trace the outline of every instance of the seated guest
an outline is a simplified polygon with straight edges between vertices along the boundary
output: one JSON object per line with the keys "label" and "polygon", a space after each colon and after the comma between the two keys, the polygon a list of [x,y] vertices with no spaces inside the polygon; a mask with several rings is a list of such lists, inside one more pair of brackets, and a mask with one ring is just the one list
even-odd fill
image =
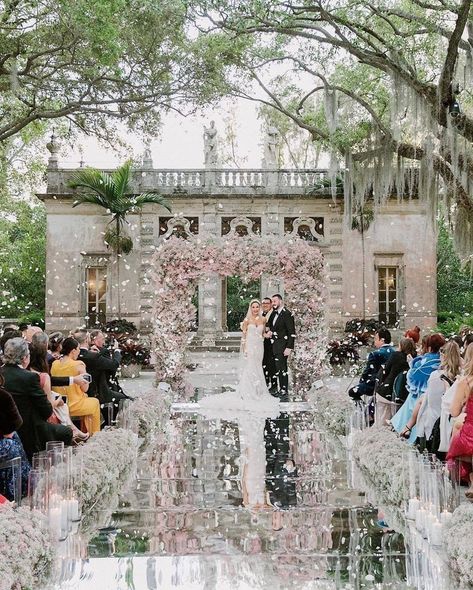
{"label": "seated guest", "polygon": [[[55,387],[55,391],[61,395],[67,396],[70,415],[74,417],[83,417],[87,432],[92,435],[100,430],[100,409],[98,400],[87,395],[89,387],[89,383],[85,381],[80,385],[74,384],[64,387]],[[81,361],[77,360],[80,352],[79,343],[73,337],[67,337],[62,344],[62,355],[60,359],[53,362],[51,369],[51,375],[54,377],[60,377],[64,375],[84,375],[86,372],[85,364]]]}
{"label": "seated guest", "polygon": [[[462,373],[460,374],[452,385],[445,393],[442,399],[440,422],[440,439],[439,452],[444,453],[448,452],[452,435],[452,430],[459,431],[465,418],[465,413],[461,412],[457,417],[453,418],[450,413],[450,408],[455,396],[458,385],[462,379]],[[463,373],[463,367],[468,366],[473,362],[473,346],[468,346],[462,362],[462,371]]]}
{"label": "seated guest", "polygon": [[61,354],[62,343],[65,337],[61,332],[54,332],[49,335],[48,348],[48,357],[47,359],[50,367],[54,361],[60,358]]}
{"label": "seated guest", "polygon": [[[464,494],[471,500],[473,500],[473,478],[472,469],[473,447],[473,354],[468,354],[469,361],[465,363],[462,371],[463,375],[458,384],[453,402],[452,402],[450,410],[452,417],[458,417],[464,410],[466,415],[462,426],[458,433],[453,435],[447,457],[447,462],[452,470],[456,462],[460,462],[460,480],[469,482],[469,488]],[[470,344],[467,351],[469,353],[469,349],[473,347],[473,344]]]}
{"label": "seated guest", "polygon": [[[430,452],[437,452],[440,439],[436,443],[436,448],[432,448],[429,442],[435,425],[437,424],[436,430],[438,439],[440,434],[439,427],[441,411],[442,399],[447,389],[452,386],[461,369],[461,360],[460,349],[457,343],[453,339],[444,345],[440,350],[440,367],[432,373],[429,378],[425,395],[421,397],[420,401],[421,405],[417,417],[417,435],[421,442],[422,447],[426,446]],[[406,427],[411,429],[414,424],[414,415],[410,422],[407,423]]]}
{"label": "seated guest", "polygon": [[23,338],[12,338],[6,343],[4,354],[4,366],[0,369],[4,379],[4,387],[12,396],[24,423],[17,431],[29,460],[35,452],[44,450],[47,441],[63,441],[66,445],[70,445],[72,441],[72,431],[71,427],[55,424],[50,424],[46,422],[52,413],[52,407],[40,386],[39,375],[26,369],[30,361],[30,356],[28,344]]}
{"label": "seated guest", "polygon": [[414,358],[417,354],[413,339],[408,338],[401,338],[398,349],[391,354],[382,370],[376,386],[375,403],[375,423],[378,425],[384,425],[391,419],[405,400],[397,400],[393,389],[396,378],[402,373],[406,373],[409,369],[408,357]]}
{"label": "seated guest", "polygon": [[418,326],[414,326],[414,327],[410,329],[405,332],[404,337],[410,339],[417,345],[420,339],[420,329]]}
{"label": "seated guest", "polygon": [[376,377],[381,368],[386,362],[391,353],[395,351],[391,344],[391,336],[390,331],[384,328],[380,328],[374,335],[374,345],[376,350],[369,353],[364,371],[361,376],[358,384],[349,390],[349,394],[352,399],[360,400],[362,395],[373,396],[376,381]]}
{"label": "seated guest", "polygon": [[[30,466],[20,439],[16,431],[21,427],[23,421],[12,397],[3,387],[3,379],[0,375],[0,462],[8,461],[19,457],[21,460],[21,485],[22,495],[26,495],[28,478]],[[10,500],[14,499],[14,492],[16,485],[15,474],[10,470],[4,469],[0,471],[0,492]]]}
{"label": "seated guest", "polygon": [[80,353],[78,359],[84,362],[88,373],[93,377],[89,389],[88,394],[95,397],[99,400],[100,404],[114,403],[113,419],[118,412],[119,403],[120,399],[125,399],[128,397],[119,391],[113,389],[110,384],[110,377],[114,376],[120,365],[121,355],[118,342],[115,340],[112,354],[104,345],[105,341],[103,333],[97,330],[92,331],[91,335],[94,343],[94,350],[89,350],[89,343],[90,339],[89,334],[85,331],[81,330],[74,333],[74,336],[79,343],[80,347]]}
{"label": "seated guest", "polygon": [[417,404],[420,398],[425,392],[430,375],[440,366],[440,349],[445,343],[444,337],[440,334],[434,334],[429,337],[427,344],[428,352],[420,357],[413,359],[412,365],[407,374],[406,384],[409,394],[405,402],[392,419],[391,423],[396,431],[406,438],[413,444],[417,436],[415,426],[411,429],[406,426],[413,416],[414,409],[415,410],[414,425],[419,407]]}
{"label": "seated guest", "polygon": [[29,325],[25,331],[24,332],[23,336],[25,340],[29,343],[31,343],[33,335],[39,333],[43,332],[43,331],[39,326],[35,326]]}
{"label": "seated guest", "polygon": [[13,338],[22,337],[22,333],[18,330],[6,330],[0,339],[0,354],[3,354],[3,351],[5,347],[6,342],[11,339]]}
{"label": "seated guest", "polygon": [[49,367],[47,362],[48,340],[48,335],[44,332],[34,334],[30,348],[30,364],[28,368],[39,375],[40,379],[40,385],[52,405],[53,413],[48,422],[67,425],[71,427],[73,431],[73,440],[77,442],[88,440],[89,435],[79,430],[73,423],[70,417],[68,407],[60,395],[53,392],[51,388],[51,379],[49,373]]}

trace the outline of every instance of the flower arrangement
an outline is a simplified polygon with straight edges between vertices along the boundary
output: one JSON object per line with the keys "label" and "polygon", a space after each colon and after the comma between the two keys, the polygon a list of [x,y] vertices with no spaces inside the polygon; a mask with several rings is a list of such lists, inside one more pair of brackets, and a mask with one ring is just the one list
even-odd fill
{"label": "flower arrangement", "polygon": [[353,403],[347,394],[344,387],[341,389],[336,386],[337,380],[332,380],[319,389],[312,388],[309,394],[309,400],[315,411],[316,420],[321,424],[323,429],[332,434],[343,436],[346,434],[346,426],[348,413],[353,409]]}
{"label": "flower arrangement", "polygon": [[348,339],[341,340],[343,341],[335,340],[330,342],[327,351],[328,360],[331,366],[342,365],[348,362],[350,363],[354,363],[358,362],[360,357],[356,345]]}
{"label": "flower arrangement", "polygon": [[404,502],[408,502],[409,496],[408,467],[405,462],[405,454],[408,447],[406,442],[402,440],[393,432],[387,428],[373,427],[355,433],[353,440],[353,456],[363,473],[379,494],[383,502],[399,506]]}
{"label": "flower arrangement", "polygon": [[138,445],[138,438],[134,432],[122,429],[108,429],[97,433],[84,445],[79,448],[73,457],[73,472],[74,480],[80,482],[78,492],[83,512],[87,512],[104,496],[113,493],[119,482],[127,479],[136,465]]}
{"label": "flower arrangement", "polygon": [[18,590],[22,588],[38,588],[46,581],[50,574],[55,553],[50,537],[49,530],[45,522],[45,516],[41,513],[25,507],[13,508],[11,504],[0,505],[0,529],[2,533],[0,541],[0,587],[4,590]]}
{"label": "flower arrangement", "polygon": [[126,336],[135,335],[138,331],[135,324],[124,319],[118,319],[107,322],[103,325],[102,329],[104,333],[112,335],[118,339],[122,336]]}
{"label": "flower arrangement", "polygon": [[450,565],[456,574],[460,577],[462,582],[470,587],[473,585],[473,550],[470,542],[472,527],[473,529],[473,505],[466,503],[460,505],[454,512],[452,518],[444,525],[443,538]]}
{"label": "flower arrangement", "polygon": [[169,420],[172,394],[168,396],[163,389],[156,389],[141,395],[141,396],[135,399],[129,410],[129,426],[138,436],[141,442],[140,451],[142,451],[149,447],[155,440],[158,434],[163,433]]}
{"label": "flower arrangement", "polygon": [[119,345],[121,353],[121,363],[124,365],[130,365],[135,364],[143,366],[150,364],[150,350],[141,343],[133,339],[127,338],[119,342]]}
{"label": "flower arrangement", "polygon": [[327,281],[322,254],[316,245],[297,238],[283,238],[275,236],[238,236],[230,237],[187,240],[172,237],[165,241],[156,249],[151,274],[155,298],[153,325],[157,380],[169,382],[176,394],[184,390],[185,354],[189,339],[188,329],[195,317],[195,307],[191,304],[198,280],[212,275],[229,276],[240,276],[245,281],[261,279],[262,274],[284,280],[285,304],[294,313],[296,325],[296,340],[295,353],[291,363],[294,379],[294,388],[300,399],[306,396],[314,381],[327,371],[326,354],[326,328],[324,314]]}

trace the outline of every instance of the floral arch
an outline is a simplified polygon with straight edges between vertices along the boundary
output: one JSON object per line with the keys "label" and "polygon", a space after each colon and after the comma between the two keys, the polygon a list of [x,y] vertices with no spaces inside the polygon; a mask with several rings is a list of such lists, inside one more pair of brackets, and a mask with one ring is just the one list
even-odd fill
{"label": "floral arch", "polygon": [[262,236],[257,235],[241,236],[232,235],[221,238],[194,238],[189,240],[173,237],[161,242],[155,252],[151,274],[154,283],[153,344],[155,352],[157,381],[167,381],[176,392],[184,390],[185,355],[189,340],[188,328],[195,316],[196,310],[191,301],[200,279],[213,275],[227,276],[240,276],[245,282],[260,279],[262,275],[281,279],[284,285],[285,303],[294,314],[296,325],[296,347],[291,362],[293,377],[293,388],[298,398],[304,398],[312,383],[326,371],[325,355],[327,335],[324,311],[326,295],[326,277],[323,256],[316,244],[292,236],[288,237]]}

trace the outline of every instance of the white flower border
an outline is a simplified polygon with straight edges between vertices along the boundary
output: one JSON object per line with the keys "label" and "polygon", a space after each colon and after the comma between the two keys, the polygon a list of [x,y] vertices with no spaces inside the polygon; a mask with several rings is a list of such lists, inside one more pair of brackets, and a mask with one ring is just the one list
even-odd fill
{"label": "white flower border", "polygon": [[55,551],[51,542],[48,528],[45,523],[46,518],[43,514],[25,507],[13,508],[11,504],[0,505],[0,589],[5,590],[25,588],[31,589],[36,588],[45,583],[51,572]]}
{"label": "white flower border", "polygon": [[461,578],[461,582],[473,587],[473,547],[471,541],[473,526],[473,505],[469,503],[463,503],[455,510],[451,519],[444,527],[443,538],[450,566],[457,575]]}
{"label": "white flower border", "polygon": [[325,431],[333,435],[342,436],[346,435],[347,421],[348,416],[353,410],[353,403],[346,391],[335,388],[330,381],[319,388],[315,384],[311,389],[308,396],[308,401],[312,407],[315,413],[316,419],[322,426]]}

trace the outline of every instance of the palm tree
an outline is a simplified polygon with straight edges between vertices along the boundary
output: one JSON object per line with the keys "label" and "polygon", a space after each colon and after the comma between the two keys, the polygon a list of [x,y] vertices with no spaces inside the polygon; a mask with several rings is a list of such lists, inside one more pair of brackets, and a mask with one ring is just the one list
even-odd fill
{"label": "palm tree", "polygon": [[153,193],[146,193],[134,196],[130,183],[131,177],[132,163],[130,159],[110,174],[93,168],[87,168],[75,174],[67,186],[73,189],[81,188],[86,190],[82,193],[78,194],[72,206],[74,207],[86,203],[97,205],[105,209],[107,214],[111,215],[110,227],[105,234],[105,243],[113,249],[116,255],[118,292],[118,317],[121,318],[120,284],[120,259],[122,254],[129,254],[133,248],[133,243],[130,237],[124,232],[124,226],[127,222],[126,218],[128,214],[138,212],[145,204],[152,203],[158,204],[170,211],[170,206],[163,196]]}

